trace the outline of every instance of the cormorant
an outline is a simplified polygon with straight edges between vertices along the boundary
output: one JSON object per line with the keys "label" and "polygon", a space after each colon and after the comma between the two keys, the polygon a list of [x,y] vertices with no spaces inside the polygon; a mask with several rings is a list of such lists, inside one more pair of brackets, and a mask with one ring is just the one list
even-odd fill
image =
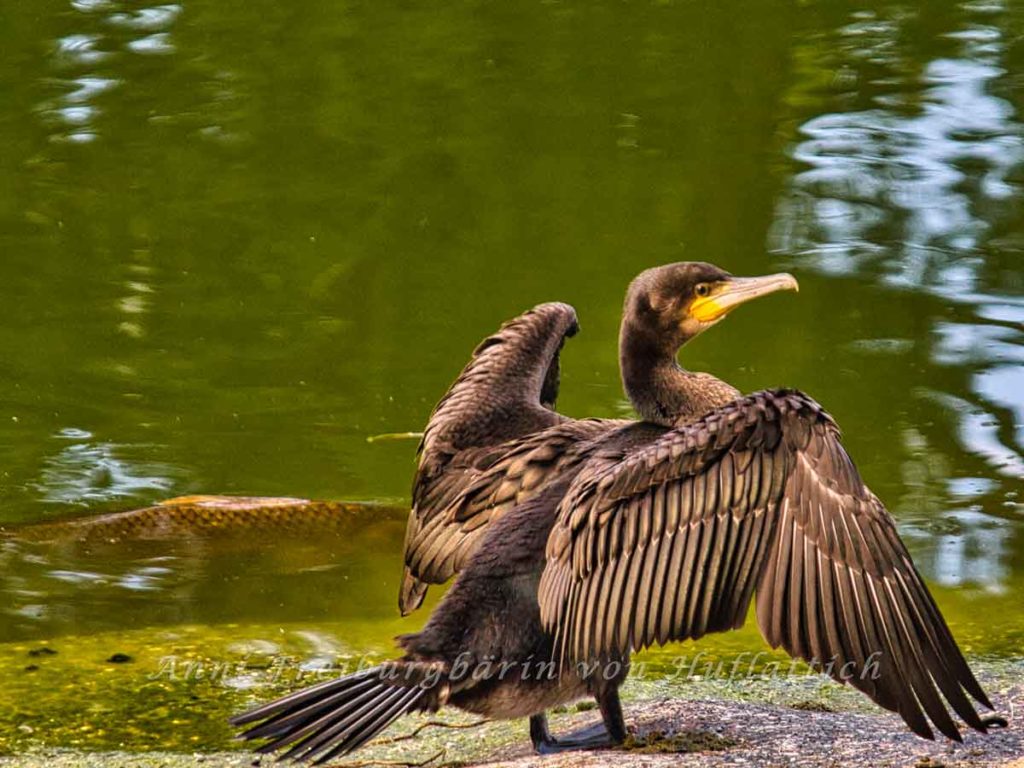
{"label": "cormorant", "polygon": [[[755,593],[757,622],[768,644],[814,664],[901,716],[916,734],[933,739],[932,725],[950,739],[962,739],[946,703],[970,726],[982,732],[997,719],[981,719],[969,697],[991,708],[897,533],[890,515],[862,480],[843,447],[835,422],[814,400],[795,390],[765,390],[746,396],[710,374],[685,371],[675,360],[680,347],[750,299],[799,287],[790,274],[741,279],[707,263],[677,263],[642,272],[628,288],[618,342],[623,387],[641,420],[572,420],[555,412],[561,344],[578,330],[574,309],[562,303],[543,304],[511,321],[477,347],[471,360],[432,414],[422,441],[405,546],[405,571],[399,600],[403,614],[419,607],[428,585],[459,576],[420,632],[397,638],[405,654],[392,662],[299,691],[233,719],[251,727],[241,736],[266,739],[261,752],[288,748],[284,756],[321,761],[353,751],[405,713],[451,706],[497,718],[529,717],[532,744],[539,753],[619,744],[627,734],[617,693],[634,650],[740,627]],[[603,723],[586,732],[556,739],[549,733],[545,710],[588,695],[596,697]]]}

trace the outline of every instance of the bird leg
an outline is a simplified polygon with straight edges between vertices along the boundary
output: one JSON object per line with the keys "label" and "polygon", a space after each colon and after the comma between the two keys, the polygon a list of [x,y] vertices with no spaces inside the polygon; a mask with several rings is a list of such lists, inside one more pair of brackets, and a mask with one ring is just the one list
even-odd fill
{"label": "bird leg", "polygon": [[603,686],[597,691],[596,698],[609,738],[613,744],[622,744],[628,736],[618,692],[618,683]]}
{"label": "bird leg", "polygon": [[622,743],[625,739],[627,734],[617,691],[617,687],[610,686],[598,692],[597,701],[604,721],[558,738],[552,736],[549,729],[546,714],[542,712],[530,717],[530,736],[535,751],[540,755],[552,754],[564,751],[607,748]]}

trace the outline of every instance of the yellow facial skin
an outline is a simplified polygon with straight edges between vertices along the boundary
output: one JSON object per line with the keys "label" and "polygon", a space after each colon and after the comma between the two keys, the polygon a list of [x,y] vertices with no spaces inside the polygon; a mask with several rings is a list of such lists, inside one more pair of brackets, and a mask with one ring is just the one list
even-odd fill
{"label": "yellow facial skin", "polygon": [[688,317],[703,323],[716,322],[738,306],[756,298],[780,291],[787,290],[798,291],[799,287],[795,278],[786,272],[771,275],[756,277],[740,277],[707,284],[708,295],[704,296],[697,295],[689,305],[687,313]]}

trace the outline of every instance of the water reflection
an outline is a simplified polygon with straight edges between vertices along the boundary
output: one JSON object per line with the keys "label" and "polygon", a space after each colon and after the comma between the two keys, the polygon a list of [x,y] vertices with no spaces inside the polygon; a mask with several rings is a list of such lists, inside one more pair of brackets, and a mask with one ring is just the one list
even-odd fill
{"label": "water reflection", "polygon": [[[102,94],[114,88],[120,83],[115,79],[91,72],[68,79],[57,80],[64,93],[56,99],[45,102],[39,106],[39,112],[45,121],[56,128],[53,139],[79,143],[91,142],[97,137],[95,122],[100,113],[100,109],[95,102]],[[72,34],[58,40],[54,56],[57,70],[88,69],[105,61],[110,56],[109,52],[97,49],[101,39],[98,35]]]}
{"label": "water reflection", "polygon": [[1010,591],[1009,580],[1011,574],[1007,563],[1011,554],[1012,526],[1008,521],[995,519],[981,511],[979,507],[973,506],[966,509],[953,511],[945,515],[945,521],[955,531],[939,536],[932,550],[923,558],[918,558],[918,566],[929,572],[937,583],[944,586],[957,587],[965,585],[975,585],[990,593],[1004,594]]}
{"label": "water reflection", "polygon": [[143,497],[152,492],[168,492],[173,485],[172,477],[175,473],[174,469],[149,462],[133,462],[122,455],[130,449],[107,442],[89,442],[91,435],[83,430],[70,428],[62,431],[57,438],[73,442],[45,459],[38,480],[33,484],[41,497],[45,502],[67,504],[82,504],[120,500],[137,496]]}
{"label": "water reflection", "polygon": [[109,52],[96,49],[100,39],[98,35],[82,34],[71,34],[56,40],[55,63],[59,68],[75,66],[93,65],[105,60],[110,56]]}
{"label": "water reflection", "polygon": [[[799,125],[791,153],[795,166],[778,204],[770,238],[771,247],[800,266],[841,278],[870,280],[893,291],[920,295],[915,305],[930,327],[914,345],[898,338],[880,348],[881,339],[865,340],[862,351],[893,353],[931,372],[929,383],[913,389],[907,407],[917,398],[951,424],[965,455],[981,459],[988,472],[938,448],[926,433],[904,429],[904,480],[908,489],[899,503],[905,533],[917,540],[925,571],[942,584],[982,584],[991,589],[1005,588],[1019,528],[1005,502],[1024,474],[1024,297],[1011,275],[1018,274],[1020,253],[1006,247],[1005,234],[1016,227],[1021,190],[1015,180],[1024,161],[1024,129],[1011,103],[996,93],[1007,53],[1002,4],[966,4],[925,21],[927,9],[896,5],[856,11],[835,28],[807,38],[796,47],[802,73],[789,96]],[[903,400],[906,395],[891,390],[885,396]]]}
{"label": "water reflection", "polygon": [[945,35],[959,43],[955,56],[935,58],[918,73],[903,49],[902,20],[914,15],[906,9],[893,8],[887,18],[875,15],[843,26],[822,45],[802,57],[827,70],[850,73],[846,85],[828,101],[833,105],[870,103],[868,108],[831,111],[811,117],[800,126],[801,139],[791,154],[805,168],[793,176],[790,190],[779,205],[773,243],[781,251],[801,254],[804,263],[827,272],[845,274],[877,269],[885,282],[901,287],[935,290],[945,295],[975,290],[983,260],[974,250],[1002,211],[993,205],[1017,193],[1008,179],[1024,159],[1024,136],[1011,104],[991,93],[991,85],[1005,71],[999,62],[1004,50],[1000,28],[966,21],[963,28]]}
{"label": "water reflection", "polygon": [[[406,509],[350,506],[324,515],[296,513],[285,526],[256,517],[247,525],[227,522],[194,532],[137,521],[137,526],[124,525],[118,532],[43,526],[15,531],[0,539],[0,617],[0,641],[96,632],[126,627],[126,615],[134,627],[191,623],[254,622],[268,619],[267,597],[272,594],[274,622],[308,621],[325,617],[394,620],[393,597]],[[312,629],[299,631],[313,650],[313,660],[335,656],[335,640]]]}
{"label": "water reflection", "polygon": [[117,309],[126,316],[117,325],[119,332],[133,339],[141,339],[146,333],[145,317],[151,310],[151,299],[156,290],[152,282],[148,249],[136,249],[127,265],[127,278],[123,284],[125,292],[117,301]]}
{"label": "water reflection", "polygon": [[182,9],[180,5],[169,4],[153,7],[140,9],[132,13],[124,12],[113,13],[106,19],[110,24],[134,30],[150,32],[166,29],[176,20]]}
{"label": "water reflection", "polygon": [[[55,99],[44,101],[37,110],[44,121],[54,129],[50,140],[59,143],[88,144],[101,136],[98,121],[103,112],[101,104],[103,95],[126,82],[101,68],[110,67],[121,51],[150,56],[165,56],[176,51],[170,32],[182,9],[180,5],[162,5],[129,12],[116,10],[113,3],[91,0],[74,0],[70,6],[79,13],[70,18],[86,29],[67,34],[57,39],[52,58],[53,66],[60,76],[56,83],[64,93]],[[76,73],[74,77],[66,78],[68,71]],[[121,74],[129,70],[121,66]]]}
{"label": "water reflection", "polygon": [[[810,288],[778,315],[807,331],[796,345],[750,313],[687,352],[689,359],[750,389],[778,383],[805,387],[839,416],[858,461],[899,518],[929,579],[1009,582],[1024,572],[1020,502],[1011,497],[1022,455],[1020,384],[1022,320],[1017,177],[1022,135],[1001,75],[1013,27],[996,11],[857,3],[759,4],[741,24],[722,3],[535,5],[510,15],[495,4],[309,6],[301,14],[282,3],[222,4],[70,0],[41,23],[25,4],[11,4],[14,53],[0,73],[14,97],[0,106],[5,186],[0,184],[5,322],[0,323],[0,479],[6,503],[0,521],[59,516],[82,504],[109,508],[118,490],[133,495],[126,508],[190,490],[369,499],[406,497],[415,445],[365,445],[366,434],[417,429],[473,344],[500,321],[536,301],[564,298],[579,307],[585,330],[567,349],[563,405],[573,415],[615,415],[620,401],[614,342],[624,283],[643,267],[678,258],[710,258],[739,273],[775,271],[790,259]],[[28,615],[49,604],[34,593],[67,588],[61,606],[106,594],[109,624],[125,623],[124,594],[189,597],[190,584],[209,584],[203,619],[216,620],[227,572],[205,577],[184,558],[165,566],[144,557],[116,570],[104,554],[41,564],[47,572],[100,574],[103,584],[31,577],[18,610]],[[334,564],[294,548],[290,565],[245,599],[283,620],[288,599],[305,600],[292,574],[330,576]],[[365,579],[383,585],[401,533],[374,544]],[[790,128],[791,158],[777,142],[780,113]],[[772,245],[781,255],[768,264],[761,245],[774,216]],[[380,586],[380,609],[393,614],[394,590]],[[299,617],[335,615],[326,599]],[[52,438],[71,423],[96,433]],[[364,597],[336,583],[338,597]]]}
{"label": "water reflection", "polygon": [[77,11],[85,13],[100,12],[110,9],[112,4],[109,0],[71,0],[71,6]]}
{"label": "water reflection", "polygon": [[167,33],[158,33],[127,42],[128,49],[136,53],[150,55],[166,55],[174,52],[175,48]]}

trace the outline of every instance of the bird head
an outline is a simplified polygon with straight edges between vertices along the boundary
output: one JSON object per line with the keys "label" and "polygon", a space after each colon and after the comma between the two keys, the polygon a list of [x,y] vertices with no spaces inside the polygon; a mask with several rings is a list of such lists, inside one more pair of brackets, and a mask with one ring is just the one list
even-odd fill
{"label": "bird head", "polygon": [[633,280],[627,293],[624,317],[634,325],[633,331],[653,336],[677,349],[691,339],[717,323],[740,305],[759,297],[782,290],[798,291],[798,283],[792,275],[783,273],[754,277],[736,277],[714,265],[702,262],[680,262],[645,270]]}

